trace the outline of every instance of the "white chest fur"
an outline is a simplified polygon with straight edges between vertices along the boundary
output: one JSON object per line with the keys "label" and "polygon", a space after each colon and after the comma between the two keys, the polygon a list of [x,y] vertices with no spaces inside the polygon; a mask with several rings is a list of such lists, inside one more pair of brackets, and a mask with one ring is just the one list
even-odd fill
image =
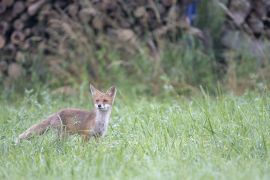
{"label": "white chest fur", "polygon": [[102,136],[107,133],[106,132],[108,127],[111,111],[112,110],[104,111],[97,110],[96,115],[95,127],[94,128],[92,133],[91,134],[91,135],[98,136]]}

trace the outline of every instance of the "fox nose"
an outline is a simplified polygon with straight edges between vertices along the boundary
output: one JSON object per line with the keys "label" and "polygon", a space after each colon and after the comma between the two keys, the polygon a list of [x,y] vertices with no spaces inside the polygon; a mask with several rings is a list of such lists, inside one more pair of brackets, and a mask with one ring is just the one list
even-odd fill
{"label": "fox nose", "polygon": [[99,103],[98,107],[101,108],[101,105]]}

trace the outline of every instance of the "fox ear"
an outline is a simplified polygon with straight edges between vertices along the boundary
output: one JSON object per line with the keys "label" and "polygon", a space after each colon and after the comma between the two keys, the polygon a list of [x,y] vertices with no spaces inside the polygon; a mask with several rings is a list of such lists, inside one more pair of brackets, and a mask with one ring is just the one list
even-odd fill
{"label": "fox ear", "polygon": [[113,86],[107,90],[106,94],[107,94],[114,99],[116,94],[117,90],[115,86]]}
{"label": "fox ear", "polygon": [[96,91],[97,91],[95,87],[91,84],[90,85],[90,89],[92,97],[94,94],[95,96]]}

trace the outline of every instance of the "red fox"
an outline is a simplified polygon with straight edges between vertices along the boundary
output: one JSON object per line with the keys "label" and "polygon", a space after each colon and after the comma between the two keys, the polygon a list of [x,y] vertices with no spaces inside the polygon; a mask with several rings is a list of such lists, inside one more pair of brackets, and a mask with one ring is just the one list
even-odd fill
{"label": "red fox", "polygon": [[57,129],[59,137],[66,137],[67,135],[76,134],[76,133],[81,135],[84,141],[88,141],[90,137],[101,137],[106,133],[114,101],[116,95],[117,89],[113,86],[106,92],[98,91],[94,86],[90,84],[90,89],[92,97],[93,102],[96,107],[91,111],[70,108],[66,109],[63,109],[50,116],[44,120],[39,123],[35,124],[28,129],[26,131],[19,135],[17,142],[19,142],[24,139],[28,139],[34,135],[40,135],[50,128]]}

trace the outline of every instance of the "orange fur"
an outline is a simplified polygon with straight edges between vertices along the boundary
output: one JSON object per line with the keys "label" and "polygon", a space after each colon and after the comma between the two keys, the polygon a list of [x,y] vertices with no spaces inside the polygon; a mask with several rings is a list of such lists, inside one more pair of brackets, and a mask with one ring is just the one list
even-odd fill
{"label": "orange fur", "polygon": [[93,101],[95,105],[95,109],[89,111],[78,109],[71,108],[63,109],[50,116],[46,119],[32,126],[21,134],[19,136],[19,141],[24,139],[28,139],[34,135],[39,135],[43,134],[47,130],[51,128],[57,129],[59,137],[64,137],[68,135],[74,134],[78,134],[82,136],[83,140],[86,141],[92,136],[98,137],[103,136],[106,132],[111,112],[111,110],[116,93],[116,88],[112,87],[105,93],[100,91],[96,89],[91,85],[90,86]]}

